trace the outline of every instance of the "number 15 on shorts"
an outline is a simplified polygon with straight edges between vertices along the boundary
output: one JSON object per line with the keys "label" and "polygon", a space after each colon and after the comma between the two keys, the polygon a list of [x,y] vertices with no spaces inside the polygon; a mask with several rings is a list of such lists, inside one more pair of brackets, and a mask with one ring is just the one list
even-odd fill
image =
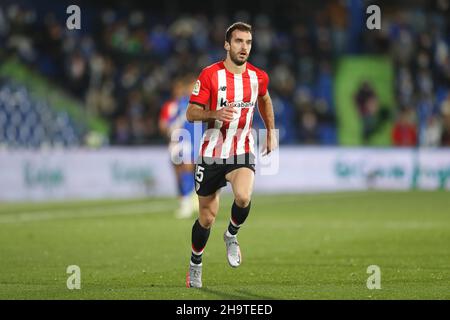
{"label": "number 15 on shorts", "polygon": [[195,180],[198,182],[202,182],[203,181],[204,173],[205,168],[199,165],[197,165],[196,170],[195,176]]}
{"label": "number 15 on shorts", "polygon": [[196,182],[195,185],[196,190],[197,192],[200,188],[200,184],[203,180],[204,176],[204,170],[205,168],[199,165],[196,166],[195,177]]}

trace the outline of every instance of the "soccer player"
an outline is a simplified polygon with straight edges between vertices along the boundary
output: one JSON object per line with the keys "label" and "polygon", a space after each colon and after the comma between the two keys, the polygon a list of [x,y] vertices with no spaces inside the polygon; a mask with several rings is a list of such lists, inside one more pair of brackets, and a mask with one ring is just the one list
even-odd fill
{"label": "soccer player", "polygon": [[[194,181],[193,177],[194,165],[193,166],[195,152],[193,139],[194,137],[194,125],[186,120],[186,108],[188,104],[190,94],[194,85],[195,79],[192,75],[185,75],[175,79],[173,83],[171,99],[165,103],[161,109],[159,120],[159,128],[162,134],[168,138],[169,142],[169,152],[172,160],[185,150],[187,150],[190,161],[185,161],[173,165],[176,177],[179,199],[179,206],[175,212],[175,217],[180,219],[189,218],[198,210],[198,201],[194,191]],[[191,140],[172,141],[171,138],[173,132],[178,129],[186,129],[191,135]]]}
{"label": "soccer player", "polygon": [[226,59],[211,65],[203,69],[193,89],[187,110],[187,120],[207,122],[208,126],[201,141],[199,155],[195,170],[196,191],[199,197],[199,216],[192,228],[192,248],[189,271],[186,278],[186,287],[202,288],[202,255],[219,208],[219,190],[230,182],[234,196],[231,212],[231,218],[224,237],[228,262],[232,268],[241,265],[242,258],[237,236],[238,231],[248,216],[250,211],[255,169],[254,159],[255,157],[254,142],[251,130],[253,116],[256,104],[267,129],[266,144],[263,151],[263,155],[270,153],[277,145],[272,102],[267,89],[269,80],[267,73],[247,62],[252,46],[252,26],[242,22],[236,22],[226,30],[225,41]]}

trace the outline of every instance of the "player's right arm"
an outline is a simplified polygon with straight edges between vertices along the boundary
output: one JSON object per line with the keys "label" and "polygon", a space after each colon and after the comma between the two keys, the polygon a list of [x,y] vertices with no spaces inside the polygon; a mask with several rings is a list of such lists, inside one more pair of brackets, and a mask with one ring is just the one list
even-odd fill
{"label": "player's right arm", "polygon": [[189,122],[199,121],[206,122],[215,120],[219,120],[224,122],[233,120],[233,113],[237,113],[236,112],[233,107],[225,107],[219,110],[207,110],[203,107],[196,104],[189,103],[186,113],[186,117]]}
{"label": "player's right arm", "polygon": [[211,110],[206,106],[210,105],[210,99],[213,86],[211,82],[211,68],[204,68],[194,86],[186,113],[186,119],[190,122],[199,121],[206,122],[215,120],[224,121],[233,121],[233,113],[237,112],[231,107],[227,107],[216,110]]}

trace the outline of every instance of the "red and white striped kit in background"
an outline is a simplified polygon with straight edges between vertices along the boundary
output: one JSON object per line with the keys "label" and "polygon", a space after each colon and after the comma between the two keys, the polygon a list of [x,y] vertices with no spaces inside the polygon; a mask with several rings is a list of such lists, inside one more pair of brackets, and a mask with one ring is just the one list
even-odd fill
{"label": "red and white striped kit in background", "polygon": [[250,152],[254,154],[254,141],[251,132],[253,118],[258,96],[264,96],[267,92],[267,88],[269,80],[267,73],[262,70],[255,67],[247,62],[245,71],[241,74],[233,74],[225,68],[223,60],[205,68],[200,74],[190,98],[190,103],[196,104],[210,110],[218,110],[226,106],[233,106],[237,112],[234,115],[234,120],[224,122],[217,120],[208,122],[207,129],[204,134],[201,142],[200,153],[201,157],[209,157],[226,159],[231,156],[244,154]]}

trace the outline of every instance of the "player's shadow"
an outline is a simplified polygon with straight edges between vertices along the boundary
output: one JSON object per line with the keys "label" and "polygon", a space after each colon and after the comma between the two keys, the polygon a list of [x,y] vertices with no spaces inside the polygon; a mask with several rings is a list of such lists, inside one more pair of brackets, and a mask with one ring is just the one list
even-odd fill
{"label": "player's shadow", "polygon": [[218,296],[222,299],[233,300],[273,300],[276,298],[267,296],[257,294],[244,290],[237,290],[236,293],[232,293],[224,292],[222,291],[209,288],[202,288],[201,290],[205,292],[213,294]]}

